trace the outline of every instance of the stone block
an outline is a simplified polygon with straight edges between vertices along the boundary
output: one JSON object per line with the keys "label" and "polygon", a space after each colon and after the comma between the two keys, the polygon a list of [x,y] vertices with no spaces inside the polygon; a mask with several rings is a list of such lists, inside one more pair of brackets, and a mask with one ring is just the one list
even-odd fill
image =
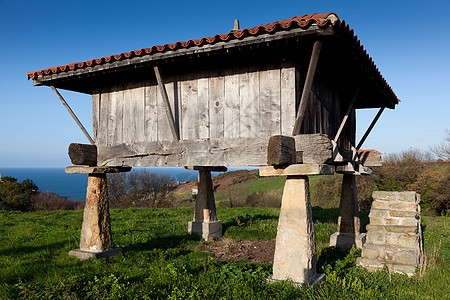
{"label": "stone block", "polygon": [[397,201],[398,197],[398,192],[379,191],[375,191],[372,193],[372,197],[374,200],[375,201],[379,200],[384,201]]}
{"label": "stone block", "polygon": [[218,238],[222,237],[222,223],[219,219],[218,221],[192,221],[188,222],[188,232],[191,234],[196,234],[202,238],[206,241],[209,241]]}
{"label": "stone block", "polygon": [[338,247],[342,249],[343,250],[347,250],[351,249],[354,244],[356,248],[357,248],[361,249],[363,246],[366,240],[366,234],[364,233],[355,234],[351,233],[344,233],[334,232],[330,237],[330,246]]}
{"label": "stone block", "polygon": [[102,251],[90,251],[79,249],[70,250],[69,253],[70,256],[73,256],[81,260],[84,260],[92,258],[100,259],[103,258],[107,258],[116,255],[122,254],[122,248],[109,248],[109,249]]}
{"label": "stone block", "polygon": [[380,201],[376,200],[378,201],[373,201],[371,207],[373,209],[387,209],[389,208],[389,204],[391,204],[387,201]]}
{"label": "stone block", "polygon": [[372,218],[389,218],[390,216],[390,210],[386,209],[382,209],[374,208],[370,210],[369,217]]}
{"label": "stone block", "polygon": [[390,210],[390,216],[393,217],[410,218],[414,219],[418,219],[418,213],[416,210],[412,211],[402,210],[404,211],[394,210]]}
{"label": "stone block", "polygon": [[394,264],[409,265],[418,265],[420,261],[419,260],[419,254],[417,251],[411,250],[400,250],[393,253],[390,260],[386,261]]}
{"label": "stone block", "polygon": [[398,195],[398,200],[404,202],[412,203],[417,204],[420,202],[420,195],[413,191],[408,191],[404,192],[399,192]]}
{"label": "stone block", "polygon": [[417,206],[418,205],[405,202],[395,202],[391,203],[388,203],[388,207],[387,208],[392,210],[411,211],[417,211]]}

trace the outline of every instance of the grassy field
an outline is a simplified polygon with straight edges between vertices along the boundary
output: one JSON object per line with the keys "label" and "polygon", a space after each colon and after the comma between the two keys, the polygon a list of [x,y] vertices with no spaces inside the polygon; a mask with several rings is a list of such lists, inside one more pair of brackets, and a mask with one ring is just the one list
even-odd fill
{"label": "grassy field", "polygon": [[[174,208],[170,209],[140,209],[112,210],[111,217],[114,246],[123,248],[125,254],[107,259],[82,261],[68,256],[68,251],[78,247],[82,217],[82,211],[24,212],[0,212],[0,299],[32,299],[247,299],[448,299],[450,287],[450,244],[449,217],[422,217],[427,265],[426,270],[411,278],[386,272],[369,273],[364,269],[355,267],[355,261],[360,251],[341,252],[327,246],[329,235],[336,230],[337,210],[314,208],[313,213],[315,221],[318,249],[318,271],[327,273],[327,280],[314,288],[298,288],[287,282],[268,285],[266,278],[271,272],[271,264],[242,261],[221,261],[202,250],[214,243],[205,243],[186,233],[187,222],[193,217],[193,208]],[[224,237],[236,239],[255,239],[270,240],[275,238],[279,210],[274,208],[230,208],[218,207],[218,214],[224,225]]]}

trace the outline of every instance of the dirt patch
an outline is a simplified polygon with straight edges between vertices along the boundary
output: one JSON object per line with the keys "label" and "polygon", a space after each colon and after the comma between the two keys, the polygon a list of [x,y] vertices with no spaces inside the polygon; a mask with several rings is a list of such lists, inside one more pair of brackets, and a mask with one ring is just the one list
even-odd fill
{"label": "dirt patch", "polygon": [[237,240],[229,238],[223,238],[210,243],[202,243],[200,250],[207,253],[212,253],[218,260],[247,260],[253,263],[273,263],[273,260],[275,248],[275,240]]}

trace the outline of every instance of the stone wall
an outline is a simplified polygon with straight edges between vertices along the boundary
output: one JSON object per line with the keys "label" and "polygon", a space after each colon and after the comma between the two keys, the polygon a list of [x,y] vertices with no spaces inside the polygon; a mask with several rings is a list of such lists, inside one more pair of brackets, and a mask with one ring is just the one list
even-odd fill
{"label": "stone wall", "polygon": [[376,191],[372,194],[373,200],[372,207],[369,215],[370,219],[370,223],[367,227],[367,233],[366,242],[362,249],[362,257],[358,258],[357,264],[373,271],[379,270],[387,267],[390,271],[404,273],[410,276],[414,274],[422,259],[422,234],[420,224],[420,195],[415,192],[390,192]]}

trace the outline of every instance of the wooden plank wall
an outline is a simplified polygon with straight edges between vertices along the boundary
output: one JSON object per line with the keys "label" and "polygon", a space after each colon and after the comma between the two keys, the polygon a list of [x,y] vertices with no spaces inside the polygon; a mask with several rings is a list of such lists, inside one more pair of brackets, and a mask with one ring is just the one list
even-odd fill
{"label": "wooden plank wall", "polygon": [[[175,123],[179,130],[181,140],[190,140],[214,138],[222,138],[227,139],[268,137],[278,134],[290,135],[294,124],[296,107],[295,90],[295,68],[292,64],[283,62],[282,64],[228,68],[224,70],[182,75],[175,77],[165,78],[162,68],[163,78],[172,110],[175,114]],[[165,110],[165,106],[154,79],[128,83],[105,87],[93,95],[94,137],[97,145],[109,146],[157,141],[169,141],[173,140]]]}

